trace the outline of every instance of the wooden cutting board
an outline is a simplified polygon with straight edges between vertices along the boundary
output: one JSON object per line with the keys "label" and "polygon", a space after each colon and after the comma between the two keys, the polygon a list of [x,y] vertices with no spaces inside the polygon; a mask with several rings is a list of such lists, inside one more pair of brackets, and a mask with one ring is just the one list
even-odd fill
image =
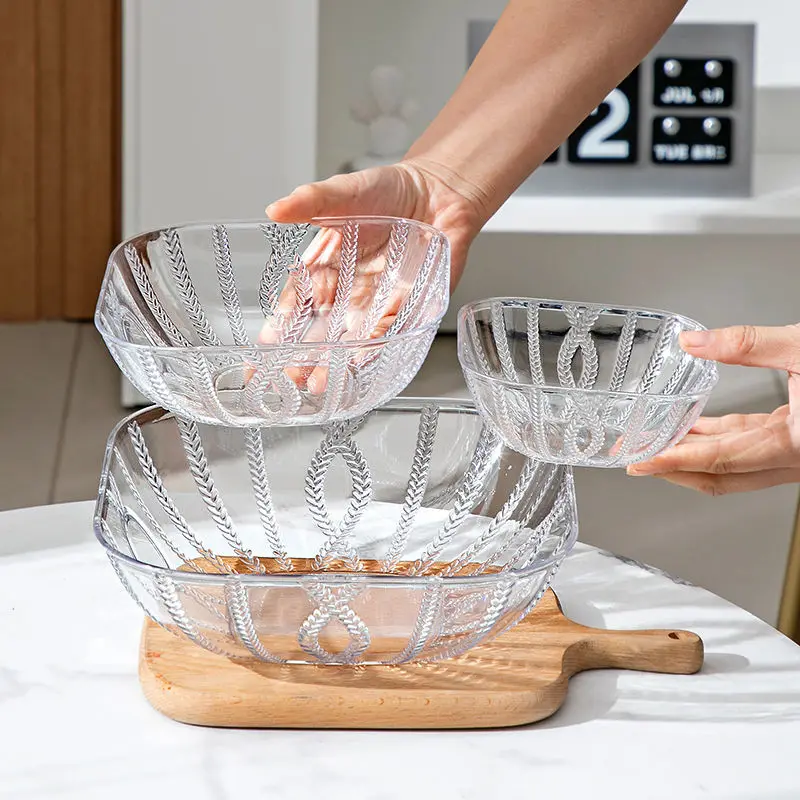
{"label": "wooden cutting board", "polygon": [[509,727],[536,722],[554,714],[564,701],[570,677],[584,670],[609,668],[687,675],[697,672],[703,664],[703,643],[696,634],[678,630],[611,631],[582,626],[566,618],[553,591],[549,589],[532,613],[512,630],[456,659],[427,664],[352,667],[265,664],[254,660],[235,662],[202,649],[185,638],[178,638],[147,619],[141,640],[139,674],[145,696],[156,709],[176,721],[212,727],[382,729],[437,729]]}

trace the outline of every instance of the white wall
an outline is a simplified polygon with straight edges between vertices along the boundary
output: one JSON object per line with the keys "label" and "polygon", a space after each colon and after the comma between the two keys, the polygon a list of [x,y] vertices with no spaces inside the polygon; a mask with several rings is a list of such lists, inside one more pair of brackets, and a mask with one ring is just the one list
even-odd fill
{"label": "white wall", "polygon": [[800,24],[800,3],[796,0],[689,0],[678,19],[682,22],[756,22],[758,27],[756,81],[759,86],[773,88],[799,87],[800,83],[800,49],[797,44]]}
{"label": "white wall", "polygon": [[420,104],[420,112],[411,123],[414,136],[419,134],[449,98],[463,76],[467,63],[467,20],[477,18],[495,19],[506,5],[504,0],[371,0],[320,0],[320,45],[318,170],[321,176],[334,173],[364,145],[363,127],[350,119],[348,107],[354,95],[364,88],[370,71],[378,64],[396,65],[405,72],[409,94]]}
{"label": "white wall", "polygon": [[191,220],[262,217],[267,203],[315,175],[317,13],[315,0],[126,0],[124,7],[124,234]]}

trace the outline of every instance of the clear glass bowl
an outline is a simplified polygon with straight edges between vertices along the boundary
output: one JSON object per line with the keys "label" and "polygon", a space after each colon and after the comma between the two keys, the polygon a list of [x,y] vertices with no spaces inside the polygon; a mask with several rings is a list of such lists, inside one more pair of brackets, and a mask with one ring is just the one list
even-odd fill
{"label": "clear glass bowl", "polygon": [[494,298],[471,303],[460,309],[458,321],[458,354],[467,384],[480,412],[499,433],[509,447],[529,457],[572,466],[621,467],[650,458],[679,441],[698,419],[718,378],[716,364],[687,355],[678,344],[680,331],[704,329],[697,322],[669,312],[524,298]]}
{"label": "clear glass bowl", "polygon": [[232,657],[274,662],[340,664],[389,664],[454,657],[509,628],[534,607],[577,538],[577,512],[571,468],[533,461],[507,449],[467,401],[397,400],[358,419],[326,426],[231,428],[186,422],[159,408],[146,409],[122,421],[109,438],[95,517],[95,530],[122,584],[151,619],[208,649]]}
{"label": "clear glass bowl", "polygon": [[188,225],[141,234],[122,243],[111,253],[94,322],[122,371],[147,399],[183,417],[229,426],[273,424],[315,424],[355,417],[402,392],[422,364],[449,303],[449,243],[441,233],[422,223],[398,218],[354,217],[316,220],[314,226],[256,222]]}

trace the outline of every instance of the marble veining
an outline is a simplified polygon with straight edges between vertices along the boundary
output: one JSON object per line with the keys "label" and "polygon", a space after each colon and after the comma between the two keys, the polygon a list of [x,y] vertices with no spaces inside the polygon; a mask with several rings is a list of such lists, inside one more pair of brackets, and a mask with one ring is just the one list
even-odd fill
{"label": "marble veining", "polygon": [[673,575],[663,570],[644,563],[640,561],[601,549],[597,549],[597,553],[601,556],[614,559],[621,563],[636,567],[654,575],[658,575],[665,578],[678,585],[695,587],[695,584],[685,579]]}

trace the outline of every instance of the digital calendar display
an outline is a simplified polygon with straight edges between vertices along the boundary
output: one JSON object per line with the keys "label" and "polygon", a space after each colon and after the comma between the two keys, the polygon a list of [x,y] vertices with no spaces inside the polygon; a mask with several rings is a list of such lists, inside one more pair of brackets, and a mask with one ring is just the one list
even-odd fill
{"label": "digital calendar display", "polygon": [[[649,196],[748,196],[751,192],[753,122],[755,25],[743,24],[693,24],[675,23],[648,55],[577,127],[567,139],[518,190],[519,194]],[[492,30],[493,22],[469,22],[468,57],[470,63]]]}

